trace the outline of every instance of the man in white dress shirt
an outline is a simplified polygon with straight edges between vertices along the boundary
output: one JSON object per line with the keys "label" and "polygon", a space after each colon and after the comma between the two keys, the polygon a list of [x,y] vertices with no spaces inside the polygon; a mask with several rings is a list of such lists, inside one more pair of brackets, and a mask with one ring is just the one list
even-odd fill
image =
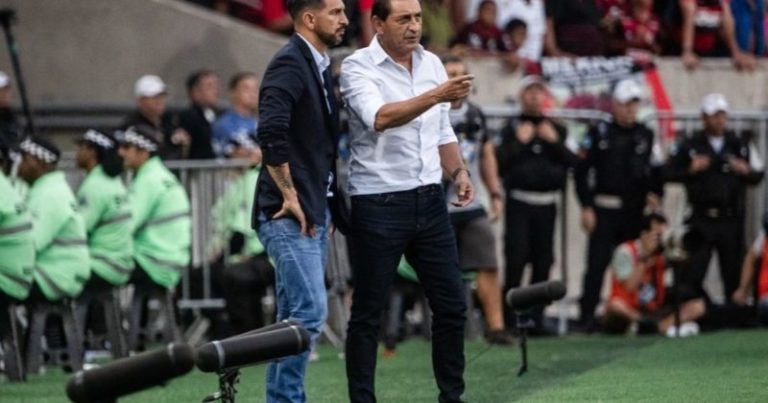
{"label": "man in white dress shirt", "polygon": [[425,289],[433,315],[433,366],[441,402],[459,402],[464,391],[463,372],[464,368],[463,337],[465,306],[455,239],[446,207],[443,178],[452,180],[456,190],[457,200],[450,200],[461,207],[469,204],[475,195],[449,119],[449,102],[467,97],[473,76],[465,75],[448,80],[440,59],[421,47],[421,8],[418,0],[375,0],[372,11],[372,21],[376,35],[368,47],[357,51],[343,62],[341,70],[341,93],[349,108],[351,154],[349,188],[352,203],[351,222],[351,255],[355,290],[346,348],[349,397],[352,402],[375,402],[374,379],[380,320],[400,258],[403,254],[414,267]]}

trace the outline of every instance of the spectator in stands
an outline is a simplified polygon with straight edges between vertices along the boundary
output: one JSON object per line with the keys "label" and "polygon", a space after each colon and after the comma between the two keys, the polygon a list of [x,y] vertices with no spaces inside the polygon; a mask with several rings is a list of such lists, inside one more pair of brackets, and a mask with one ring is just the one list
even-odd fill
{"label": "spectator in stands", "polygon": [[423,32],[422,39],[422,44],[432,52],[441,53],[447,51],[455,34],[449,7],[450,0],[422,0],[422,28]]}
{"label": "spectator in stands", "polygon": [[[548,93],[545,84],[539,76],[528,76],[521,81],[519,95],[521,110],[520,116],[510,119],[501,131],[501,143],[496,149],[499,165],[498,173],[503,177],[507,198],[506,218],[504,231],[506,267],[504,292],[521,286],[525,267],[531,264],[530,284],[548,281],[554,259],[554,234],[558,200],[566,182],[568,169],[577,162],[577,157],[566,147],[567,131],[563,125],[545,116],[543,106]],[[536,324],[535,333],[544,334],[543,308],[532,311]],[[505,312],[506,327],[515,326],[515,315],[511,312]]]}
{"label": "spectator in stands", "polygon": [[660,22],[653,10],[653,0],[630,0],[628,9],[616,19],[616,23],[611,25],[609,29],[609,55],[628,55],[646,59],[661,52],[661,47],[658,41]]}
{"label": "spectator in stands", "polygon": [[190,139],[185,133],[177,130],[178,124],[177,117],[166,111],[167,93],[167,87],[160,77],[153,75],[144,75],[137,80],[134,87],[137,109],[124,119],[119,129],[124,130],[131,126],[144,125],[149,126],[159,131],[163,136],[159,155],[165,159],[181,159],[184,154],[184,149],[189,146]]}
{"label": "spectator in stands", "polygon": [[91,258],[91,267],[94,275],[88,285],[90,289],[107,289],[127,283],[133,269],[132,250],[131,217],[127,191],[120,177],[123,166],[117,150],[118,144],[114,137],[89,129],[81,138],[76,155],[76,165],[86,172],[86,176],[77,192],[79,211],[83,218],[88,236],[88,245]]}
{"label": "spectator in stands", "polygon": [[631,333],[648,334],[660,333],[669,337],[684,337],[698,334],[699,328],[695,321],[704,315],[706,306],[702,298],[681,298],[680,315],[680,325],[678,329],[675,325],[674,307],[669,304],[665,288],[664,275],[666,265],[662,250],[662,234],[666,226],[666,218],[657,214],[651,214],[643,218],[640,234],[638,238],[623,243],[616,248],[610,264],[611,289],[604,316],[605,332],[617,334]]}
{"label": "spectator in stands", "polygon": [[512,19],[505,27],[503,37],[504,42],[507,52],[502,56],[506,66],[512,71],[523,65],[528,59],[523,56],[522,51],[527,39],[527,25],[523,20],[517,19]]}
{"label": "spectator in stands", "polygon": [[745,52],[760,56],[765,55],[765,15],[766,9],[764,0],[731,0],[731,10],[734,18],[736,39],[741,50]]}
{"label": "spectator in stands", "polygon": [[214,263],[214,274],[221,286],[233,332],[237,334],[265,325],[261,301],[267,287],[274,284],[274,270],[256,232],[249,224],[254,201],[253,193],[259,176],[262,154],[254,138],[246,136],[232,138],[226,150],[228,158],[251,161],[251,166],[239,175],[216,202],[212,210],[212,219],[213,233],[209,247],[209,253]]}
{"label": "spectator in stands", "polygon": [[230,101],[231,107],[213,125],[213,149],[216,155],[220,157],[225,156],[225,148],[234,139],[240,137],[255,137],[258,124],[257,116],[259,101],[259,81],[256,75],[250,72],[242,72],[234,75],[229,82]]}
{"label": "spectator in stands", "polygon": [[283,0],[262,0],[258,1],[246,0],[230,0],[224,4],[218,4],[217,9],[228,13],[237,18],[269,30],[279,34],[288,35],[293,32],[293,23],[291,18],[287,11]]}
{"label": "spectator in stands", "polygon": [[364,47],[368,45],[373,36],[373,28],[370,20],[373,0],[352,0],[345,2],[346,6],[345,13],[349,19],[349,23],[343,41],[336,46],[343,47],[351,47],[353,48]]}
{"label": "spectator in stands", "polygon": [[670,27],[673,44],[673,51],[680,51],[683,64],[689,69],[695,69],[699,63],[699,57],[723,57],[729,55],[733,58],[734,65],[739,69],[752,70],[756,67],[756,59],[751,55],[742,51],[737,44],[733,15],[729,6],[729,0],[679,0],[675,2],[670,2],[672,26]]}
{"label": "spectator in stands", "polygon": [[193,159],[214,159],[214,153],[212,147],[212,125],[220,113],[218,106],[220,91],[219,76],[211,70],[199,70],[189,75],[186,82],[186,87],[191,106],[179,114],[178,118],[179,130],[183,131],[190,141],[188,153],[183,157]]}
{"label": "spectator in stands", "polygon": [[5,138],[5,142],[9,147],[17,144],[23,134],[14,113],[11,108],[12,96],[12,89],[10,77],[5,73],[0,70],[0,142]]}
{"label": "spectator in stands", "polygon": [[358,0],[359,18],[359,35],[360,47],[368,46],[374,35],[371,19],[372,14],[373,0]]}
{"label": "spectator in stands", "polygon": [[19,145],[23,155],[18,174],[30,187],[26,202],[32,217],[33,229],[32,233],[36,251],[34,276],[35,284],[30,296],[31,301],[57,301],[67,298],[75,298],[82,292],[84,284],[89,280],[91,274],[86,229],[82,218],[76,209],[77,205],[76,199],[66,180],[64,172],[56,169],[61,154],[58,148],[49,140],[41,138],[27,138]]}
{"label": "spectator in stands", "polygon": [[605,33],[601,26],[602,13],[594,0],[548,0],[546,9],[547,15],[547,32],[545,44],[546,51],[549,56],[559,57],[574,56],[602,56],[605,52]]}
{"label": "spectator in stands", "polygon": [[744,246],[744,223],[746,211],[746,194],[748,186],[755,186],[763,179],[764,167],[760,155],[752,144],[728,128],[728,104],[723,94],[709,94],[702,100],[701,113],[703,129],[689,138],[683,139],[674,151],[665,172],[667,180],[682,183],[686,186],[686,194],[692,210],[688,222],[689,232],[699,239],[689,251],[691,269],[686,271],[685,281],[690,287],[704,294],[703,285],[709,267],[713,249],[717,250],[720,274],[725,294],[730,297],[739,286],[739,272]]}
{"label": "spectator in stands", "polygon": [[506,51],[503,38],[503,32],[496,24],[497,6],[494,0],[483,0],[478,7],[478,16],[475,21],[466,25],[452,41],[451,47],[466,48],[470,54],[479,55],[495,54]]}
{"label": "spectator in stands", "polygon": [[[542,55],[547,29],[547,23],[544,0],[502,0],[497,2],[499,5],[499,27],[505,27],[505,33],[509,36],[510,32],[510,28],[518,29],[523,26],[527,28],[524,42],[518,49],[507,47],[510,52],[514,52],[521,58],[533,61],[539,61]],[[523,21],[523,25],[514,21]]]}
{"label": "spectator in stands", "polygon": [[587,332],[595,327],[594,312],[600,300],[605,271],[611,259],[612,252],[620,243],[637,237],[641,229],[642,219],[645,210],[655,211],[659,208],[663,189],[660,174],[662,159],[660,148],[655,144],[653,131],[638,120],[638,110],[643,94],[640,86],[629,78],[620,82],[614,87],[611,118],[600,122],[589,130],[582,141],[579,152],[581,159],[577,165],[574,174],[578,198],[582,208],[581,217],[582,228],[589,236],[587,256],[587,267],[584,277],[580,308],[581,314],[580,323]]}
{"label": "spectator in stands", "polygon": [[[493,145],[490,140],[485,117],[479,107],[464,98],[451,103],[449,114],[450,122],[456,134],[465,164],[471,172],[475,188],[483,184],[491,196],[491,213],[487,213],[482,203],[477,199],[467,206],[459,207],[446,203],[456,236],[461,270],[476,272],[477,294],[483,306],[487,327],[486,340],[492,344],[512,344],[513,340],[505,330],[502,312],[501,289],[498,283],[498,264],[496,256],[496,239],[490,222],[499,219],[503,209],[503,198],[497,172],[497,163]],[[461,58],[451,57],[443,60],[448,79],[469,74],[466,65]],[[448,185],[446,197],[449,201],[456,197],[455,189]]]}
{"label": "spectator in stands", "polygon": [[157,155],[161,142],[161,134],[152,127],[143,125],[128,128],[121,136],[119,152],[124,161],[124,166],[134,174],[129,190],[132,217],[133,257],[136,267],[131,278],[131,283],[140,287],[171,289],[175,287],[190,261],[191,233],[190,202],[185,190],[174,175],[165,166]]}
{"label": "spectator in stands", "polygon": [[[514,19],[522,20],[528,27],[528,39],[525,44],[522,56],[530,60],[540,60],[544,46],[544,35],[547,31],[547,25],[545,9],[545,0],[495,0],[496,4],[496,26],[500,28],[504,28]],[[467,15],[471,21],[477,18],[478,5],[484,0],[463,0],[459,3],[464,3]],[[466,24],[455,25],[461,27]]]}
{"label": "spectator in stands", "polygon": [[603,15],[603,21],[606,21],[606,18],[611,19],[617,19],[623,16],[628,9],[628,3],[632,0],[596,0],[596,4]]}
{"label": "spectator in stands", "polygon": [[[764,214],[763,218],[762,227],[752,246],[748,251],[743,261],[739,286],[731,297],[732,301],[738,305],[745,305],[749,296],[752,295],[752,290],[757,291],[754,296],[757,307],[760,320],[764,325],[768,325],[768,260],[766,251],[768,250],[768,239],[765,237],[768,232],[768,214]],[[752,286],[756,283],[756,289]],[[754,273],[757,268],[757,274]]]}

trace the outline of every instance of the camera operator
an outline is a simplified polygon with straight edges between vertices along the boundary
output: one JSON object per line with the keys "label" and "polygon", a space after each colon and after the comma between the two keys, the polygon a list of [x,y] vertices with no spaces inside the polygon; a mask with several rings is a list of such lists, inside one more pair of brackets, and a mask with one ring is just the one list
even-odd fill
{"label": "camera operator", "polygon": [[[634,329],[641,334],[661,333],[671,337],[679,333],[675,326],[673,307],[665,303],[671,300],[664,286],[664,275],[666,264],[663,253],[662,234],[666,227],[667,222],[664,216],[655,213],[643,217],[641,230],[639,238],[625,242],[615,250],[610,266],[611,280],[611,291],[604,318],[604,328],[607,333],[622,334]],[[679,335],[683,337],[698,334],[698,326],[695,321],[705,314],[705,303],[701,298],[685,300],[684,291],[681,296],[680,321]]]}
{"label": "camera operator", "polygon": [[[768,212],[763,217],[762,227],[759,234],[751,247],[747,252],[742,264],[740,281],[739,286],[731,296],[731,300],[736,304],[742,306],[747,304],[748,297],[754,290],[755,304],[757,305],[758,315],[761,323],[768,324],[768,259],[766,258],[768,249],[768,240],[765,235],[768,231]],[[753,285],[755,280],[757,283],[755,288]]]}

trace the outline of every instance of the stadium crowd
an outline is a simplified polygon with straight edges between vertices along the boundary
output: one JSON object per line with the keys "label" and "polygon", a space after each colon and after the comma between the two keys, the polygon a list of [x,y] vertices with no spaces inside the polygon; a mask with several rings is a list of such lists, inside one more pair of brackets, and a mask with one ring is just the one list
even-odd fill
{"label": "stadium crowd", "polygon": [[[487,342],[502,345],[514,344],[515,317],[501,306],[501,293],[520,286],[526,266],[532,265],[531,283],[548,280],[553,260],[554,229],[558,197],[573,170],[583,226],[589,242],[577,330],[617,333],[656,333],[685,336],[698,333],[697,322],[717,308],[702,286],[712,252],[717,249],[727,305],[739,307],[751,302],[765,310],[768,299],[768,258],[757,263],[767,247],[768,218],[745,258],[742,254],[747,188],[763,180],[763,160],[752,143],[729,130],[727,101],[721,94],[710,94],[701,101],[702,130],[680,142],[671,155],[662,155],[653,132],[637,119],[643,93],[630,79],[613,85],[611,117],[592,126],[577,150],[566,147],[567,128],[542,109],[549,88],[539,76],[526,76],[516,94],[522,113],[506,121],[500,133],[490,132],[481,109],[466,99],[451,103],[450,120],[475,187],[484,187],[490,196],[488,209],[479,202],[461,209],[447,207],[459,245],[460,261],[468,282],[474,282],[484,316]],[[211,210],[214,233],[206,251],[213,268],[214,292],[226,300],[226,312],[212,314],[220,337],[263,326],[262,297],[275,281],[272,264],[250,223],[254,191],[262,160],[258,137],[259,77],[247,71],[228,78],[229,108],[221,106],[221,77],[214,71],[203,69],[190,73],[185,86],[190,105],[178,114],[167,111],[168,87],[160,76],[140,76],[134,86],[136,109],[112,132],[86,131],[79,140],[76,164],[87,176],[79,189],[71,189],[58,165],[62,155],[59,146],[42,137],[21,138],[19,126],[10,110],[10,78],[0,72],[0,129],[3,135],[0,180],[0,326],[6,373],[10,367],[9,352],[20,350],[16,306],[26,306],[29,324],[38,312],[56,312],[75,321],[45,320],[46,349],[92,340],[95,333],[104,334],[116,357],[143,347],[144,298],[158,298],[173,306],[174,291],[191,263],[191,200],[176,175],[164,166],[163,160],[228,158],[248,161]],[[463,57],[499,57],[512,69],[545,56],[678,55],[687,68],[695,68],[699,57],[731,57],[738,68],[750,70],[764,53],[763,2],[742,0],[602,1],[483,0],[478,2],[424,0],[424,46],[442,54],[448,78],[468,73]],[[665,280],[666,267],[676,264],[665,249],[666,218],[659,212],[666,182],[684,183],[691,204],[690,235],[683,243],[689,258],[673,290]],[[259,7],[248,1],[194,1],[280,33],[289,33],[291,24],[280,0],[263,0]],[[128,283],[137,290],[130,312],[108,311],[108,305]],[[504,266],[497,261],[491,223],[504,218]],[[366,44],[373,34],[369,25],[358,23],[351,43]],[[536,324],[533,334],[551,334],[542,309],[530,313]],[[349,12],[361,22],[369,18],[371,6],[362,0]],[[107,333],[128,314],[127,341]],[[103,302],[102,320],[81,305],[94,299]],[[417,283],[404,260],[399,271],[405,284]],[[611,278],[609,298],[600,301],[604,276]],[[166,325],[175,327],[174,308],[167,308]],[[27,348],[41,339],[28,329]],[[134,175],[128,185],[121,179],[125,169]],[[391,316],[395,322],[403,318],[405,308]],[[169,329],[166,338],[179,337],[177,329]],[[346,123],[342,130],[348,135],[355,127]],[[600,316],[595,310],[602,301],[605,306]],[[498,284],[500,269],[506,282]]]}
{"label": "stadium crowd", "polygon": [[[423,5],[423,46],[439,55],[448,52],[463,55],[500,57],[512,68],[538,61],[543,57],[605,56],[628,55],[644,58],[654,55],[679,56],[686,68],[695,69],[701,57],[731,57],[737,69],[751,70],[755,68],[755,58],[765,56],[766,24],[765,3],[761,0],[477,0],[424,0]],[[279,34],[290,34],[292,30],[291,20],[281,0],[187,0],[194,3],[220,11]],[[350,0],[345,2],[350,20],[345,45],[366,46],[373,35],[370,23],[372,0]]]}

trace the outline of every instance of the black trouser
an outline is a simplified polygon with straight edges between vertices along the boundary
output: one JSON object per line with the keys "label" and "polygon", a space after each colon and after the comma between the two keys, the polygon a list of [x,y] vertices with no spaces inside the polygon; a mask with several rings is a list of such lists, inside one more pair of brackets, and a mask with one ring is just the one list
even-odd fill
{"label": "black trouser", "polygon": [[[21,300],[18,300],[0,291],[0,342],[5,343],[10,341],[14,327],[12,327],[11,320],[14,320],[16,324],[15,330],[19,333],[15,335],[19,342],[23,341],[23,336],[20,332],[20,325],[12,315],[11,306],[19,306],[24,304],[25,302]],[[3,344],[3,349],[10,347],[10,345]]]}
{"label": "black trouser", "polygon": [[689,221],[689,227],[691,243],[689,253],[691,257],[688,273],[682,273],[683,282],[704,295],[703,284],[710,262],[712,250],[716,250],[718,255],[720,273],[725,294],[725,300],[729,302],[733,293],[738,287],[740,279],[740,269],[744,251],[743,230],[743,217],[735,216],[716,218],[710,218],[705,216],[694,214]]}
{"label": "black trouser", "polygon": [[[548,280],[551,267],[554,261],[553,240],[556,212],[555,204],[545,205],[533,205],[516,200],[510,198],[506,210],[505,245],[506,268],[505,285],[503,291],[504,296],[509,289],[520,287],[525,266],[529,263],[532,265],[531,284]],[[513,328],[515,324],[515,316],[511,309],[504,309],[504,316],[506,328]],[[533,313],[537,320],[541,316],[542,308]]]}
{"label": "black trouser", "polygon": [[220,268],[215,268],[223,271],[223,295],[226,301],[226,308],[234,333],[237,334],[262,327],[265,323],[261,300],[267,287],[275,284],[275,277],[274,270],[267,256],[263,255],[252,257],[242,262],[228,265]]}
{"label": "black trouser", "polygon": [[605,271],[610,262],[616,247],[623,242],[638,237],[642,223],[643,214],[642,209],[608,209],[595,207],[596,223],[594,230],[589,238],[587,256],[587,269],[584,276],[583,287],[580,305],[581,321],[591,320],[594,316],[594,312],[600,300]]}
{"label": "black trouser", "polygon": [[[104,308],[101,304],[97,302],[99,296],[105,293],[109,293],[116,287],[94,273],[85,285],[82,293],[78,298],[79,311],[78,320],[79,325],[87,329],[93,330],[97,334],[105,334],[107,329],[105,323]],[[85,309],[85,312],[80,311]]]}
{"label": "black trouser", "polygon": [[440,391],[439,402],[458,402],[464,391],[464,344],[465,300],[454,233],[446,207],[444,192],[440,185],[429,185],[409,191],[352,197],[352,235],[350,239],[354,292],[346,346],[346,364],[350,399],[353,403],[375,402],[374,381],[380,323],[400,258],[404,254],[417,273],[426,293],[433,314],[432,335],[432,357],[434,374]]}

